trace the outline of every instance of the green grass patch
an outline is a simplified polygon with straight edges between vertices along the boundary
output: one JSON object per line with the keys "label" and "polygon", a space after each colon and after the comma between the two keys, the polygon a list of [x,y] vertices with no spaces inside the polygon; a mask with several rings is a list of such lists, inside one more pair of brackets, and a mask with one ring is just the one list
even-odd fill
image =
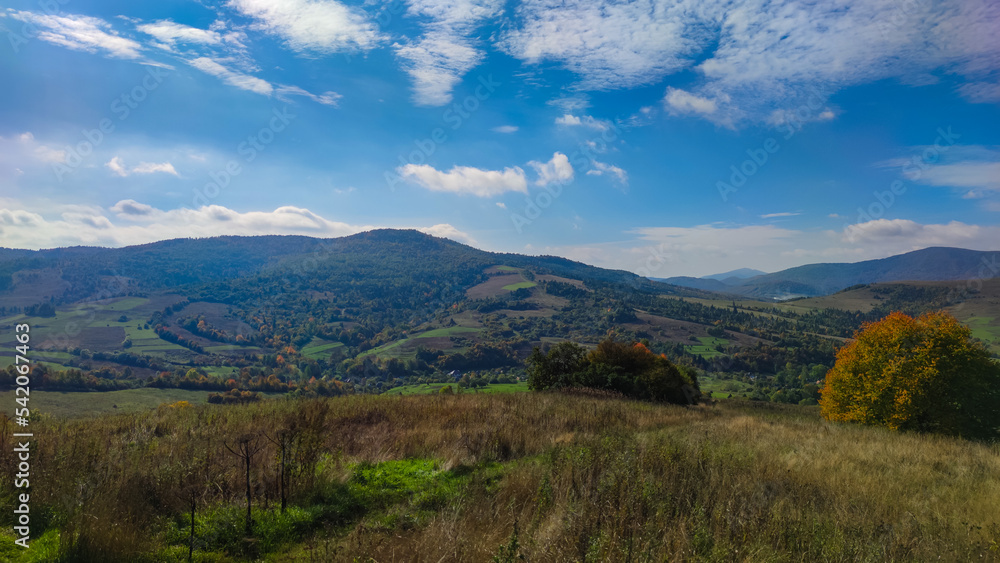
{"label": "green grass patch", "polygon": [[478,328],[472,328],[460,326],[454,326],[452,327],[448,327],[430,330],[420,334],[410,337],[414,338],[448,337],[460,334],[471,333],[477,333],[482,330]]}
{"label": "green grass patch", "polygon": [[711,337],[696,337],[701,344],[695,345],[689,345],[685,348],[691,353],[707,359],[725,355],[714,348],[718,345],[726,346],[729,344],[729,340],[723,338]]}
{"label": "green grass patch", "polygon": [[104,309],[111,311],[128,311],[148,303],[150,299],[139,297],[127,297],[115,301],[105,306]]}
{"label": "green grass patch", "polygon": [[[377,347],[361,353],[356,357],[362,357],[370,355],[395,355],[397,354],[386,354],[415,339],[441,337],[448,337],[461,334],[474,333],[478,333],[482,329],[459,326],[455,326],[429,330],[400,340]],[[407,355],[406,353],[397,355],[399,357]],[[461,350],[451,350],[457,352]]]}
{"label": "green grass patch", "polygon": [[239,368],[232,366],[202,366],[201,368],[209,375],[222,378],[228,378],[237,375],[239,372]]}
{"label": "green grass patch", "polygon": [[230,352],[235,350],[240,351],[252,352],[261,350],[261,348],[257,346],[242,346],[234,344],[222,344],[224,345],[219,345],[204,347],[205,352],[215,353]]}
{"label": "green grass patch", "polygon": [[344,344],[340,342],[328,342],[314,338],[313,342],[319,340],[320,344],[314,345],[311,343],[300,351],[302,355],[312,359],[322,359],[329,355],[329,351],[336,348],[344,346]]}
{"label": "green grass patch", "polygon": [[502,289],[506,290],[513,291],[524,288],[531,288],[537,286],[537,282],[528,281],[520,282],[503,286]]}
{"label": "green grass patch", "polygon": [[971,329],[972,336],[981,340],[994,351],[1000,350],[1000,325],[996,324],[996,317],[970,317],[963,322]]}
{"label": "green grass patch", "polygon": [[501,271],[514,272],[520,271],[520,268],[513,267],[504,265],[499,265],[494,267],[496,268],[496,269]]}

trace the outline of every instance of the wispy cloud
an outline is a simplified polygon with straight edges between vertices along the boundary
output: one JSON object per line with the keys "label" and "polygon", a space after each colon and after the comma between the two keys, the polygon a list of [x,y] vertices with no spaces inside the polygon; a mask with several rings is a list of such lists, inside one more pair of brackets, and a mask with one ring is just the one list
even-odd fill
{"label": "wispy cloud", "polygon": [[99,18],[81,15],[49,15],[23,11],[12,11],[5,14],[0,13],[35,26],[39,29],[38,38],[42,40],[74,50],[92,53],[100,53],[112,58],[131,59],[140,58],[142,47],[138,42],[122,36],[112,28],[111,24]]}
{"label": "wispy cloud", "polygon": [[189,61],[189,64],[195,68],[220,79],[224,82],[240,89],[268,96],[272,94],[274,89],[271,83],[263,79],[239,72],[229,68],[210,58],[204,57],[200,57]]}
{"label": "wispy cloud", "polygon": [[621,168],[613,165],[595,160],[591,160],[591,164],[593,168],[587,171],[586,175],[602,176],[606,174],[612,176],[621,186],[628,186],[629,181],[627,172]]}
{"label": "wispy cloud", "polygon": [[488,19],[499,14],[503,6],[503,0],[423,0],[410,3],[407,15],[421,20],[422,34],[416,39],[393,44],[398,57],[403,60],[403,67],[414,82],[414,100],[418,105],[439,106],[451,102],[453,88],[469,70],[478,65],[486,54],[477,45],[478,41],[471,37],[472,32]]}
{"label": "wispy cloud", "polygon": [[608,121],[595,118],[589,115],[578,116],[571,114],[565,114],[556,118],[554,122],[558,125],[570,127],[580,126],[602,131],[610,128],[610,122]]}
{"label": "wispy cloud", "polygon": [[800,210],[795,212],[780,212],[765,214],[760,215],[759,217],[765,219],[773,218],[790,217],[801,215]]}

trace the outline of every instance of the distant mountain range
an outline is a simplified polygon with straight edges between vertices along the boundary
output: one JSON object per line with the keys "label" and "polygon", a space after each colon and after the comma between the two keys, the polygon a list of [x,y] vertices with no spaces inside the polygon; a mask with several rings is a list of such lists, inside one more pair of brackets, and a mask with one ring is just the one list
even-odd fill
{"label": "distant mountain range", "polygon": [[712,275],[704,276],[700,279],[709,279],[722,281],[730,285],[737,283],[738,281],[757,276],[765,275],[767,272],[750,268],[741,268],[739,269]]}
{"label": "distant mountain range", "polygon": [[798,297],[807,297],[831,294],[857,284],[903,281],[944,281],[999,277],[1000,273],[1000,251],[978,251],[956,248],[932,247],[886,258],[852,263],[823,263],[800,266],[773,273],[739,277],[748,270],[739,270],[703,278],[683,277],[661,278],[656,281],[690,288],[758,298],[780,300]]}

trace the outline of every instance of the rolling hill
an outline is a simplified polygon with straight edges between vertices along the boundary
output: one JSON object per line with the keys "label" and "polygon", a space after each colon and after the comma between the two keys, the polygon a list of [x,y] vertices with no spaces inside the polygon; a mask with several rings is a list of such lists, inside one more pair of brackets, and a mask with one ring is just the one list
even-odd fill
{"label": "rolling hill", "polygon": [[794,297],[808,297],[828,295],[855,285],[872,283],[906,281],[937,281],[987,279],[1000,275],[1000,252],[967,250],[958,248],[932,247],[890,257],[853,263],[823,263],[806,265],[740,280],[729,277],[725,282],[714,279],[675,277],[658,280],[669,284],[758,298],[783,300]]}

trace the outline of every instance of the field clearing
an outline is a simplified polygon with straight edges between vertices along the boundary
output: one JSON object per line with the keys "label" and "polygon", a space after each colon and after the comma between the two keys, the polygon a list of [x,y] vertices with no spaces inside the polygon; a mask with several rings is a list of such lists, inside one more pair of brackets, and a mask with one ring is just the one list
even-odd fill
{"label": "field clearing", "polygon": [[739,381],[728,379],[721,379],[706,375],[701,375],[698,380],[701,391],[715,399],[727,398],[731,394],[735,396],[750,392],[752,388],[749,384]]}
{"label": "field clearing", "polygon": [[[307,346],[303,347],[300,351],[302,355],[312,359],[324,359],[330,355],[329,351],[336,348],[342,347],[345,345],[340,342],[329,342],[315,337]],[[312,344],[317,342],[317,344]]]}
{"label": "field clearing", "polygon": [[211,376],[222,378],[228,378],[236,376],[239,372],[239,368],[232,366],[203,366],[199,368],[202,369]]}
{"label": "field clearing", "polygon": [[504,288],[507,286],[523,283],[526,281],[520,274],[505,274],[494,276],[483,282],[466,290],[466,296],[470,299],[483,299],[505,294],[511,290]]}
{"label": "field clearing", "polygon": [[537,286],[538,284],[532,281],[524,281],[517,283],[509,284],[502,287],[502,289],[509,291],[515,291],[519,289],[529,289]]}
{"label": "field clearing", "polygon": [[[31,392],[30,403],[32,410],[60,418],[86,417],[115,412],[132,412],[150,409],[164,403],[172,403],[183,400],[196,404],[207,403],[208,391],[173,389],[138,388],[117,391],[97,392],[68,392],[36,390]],[[14,391],[2,391],[0,395],[0,402],[14,405]]]}
{"label": "field clearing", "polygon": [[[60,371],[67,369],[67,367],[60,363],[41,360],[36,359],[38,356],[32,355],[29,350],[29,355],[30,363],[34,365],[42,365],[48,368]],[[16,356],[12,353],[4,352],[0,354],[0,369],[4,369],[11,365],[16,365]]]}
{"label": "field clearing", "polygon": [[721,345],[725,347],[729,345],[730,341],[726,339],[714,337],[707,337],[701,336],[696,339],[701,343],[698,345],[689,345],[685,347],[690,353],[698,355],[706,359],[711,359],[725,354],[715,349],[716,346]]}
{"label": "field clearing", "polygon": [[412,356],[418,346],[455,352],[464,350],[464,348],[456,348],[451,341],[451,337],[467,334],[479,333],[482,329],[459,326],[453,326],[434,329],[380,346],[361,353],[356,357],[362,357],[370,355],[376,355],[380,357],[387,357],[404,358]]}
{"label": "field clearing", "polygon": [[972,336],[981,340],[994,352],[1000,352],[1000,326],[994,317],[973,317],[962,321],[968,325],[972,332]]}
{"label": "field clearing", "polygon": [[204,346],[203,348],[207,353],[224,354],[232,354],[255,353],[263,350],[257,346],[244,346],[233,344],[217,344],[212,346]]}

